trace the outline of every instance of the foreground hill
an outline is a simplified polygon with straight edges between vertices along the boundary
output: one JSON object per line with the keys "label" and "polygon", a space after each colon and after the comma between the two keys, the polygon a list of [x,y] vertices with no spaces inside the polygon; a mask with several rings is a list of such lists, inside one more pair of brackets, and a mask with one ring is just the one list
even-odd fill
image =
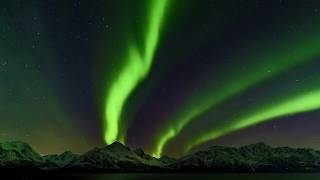
{"label": "foreground hill", "polygon": [[102,148],[95,148],[81,155],[77,155],[68,151],[60,155],[53,155],[41,156],[31,148],[28,144],[20,142],[8,142],[4,143],[0,143],[0,171],[52,171],[75,172],[179,172],[183,171],[194,172],[320,172],[320,151],[309,149],[297,149],[286,147],[273,148],[263,143],[254,144],[238,148],[218,146],[214,146],[183,157],[177,160],[169,157],[165,157],[158,159],[146,154],[140,149],[133,150],[117,142]]}

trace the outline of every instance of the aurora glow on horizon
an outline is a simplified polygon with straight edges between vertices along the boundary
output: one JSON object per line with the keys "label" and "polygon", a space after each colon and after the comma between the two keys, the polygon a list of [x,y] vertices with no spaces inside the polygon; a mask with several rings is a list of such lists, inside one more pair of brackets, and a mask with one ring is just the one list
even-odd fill
{"label": "aurora glow on horizon", "polygon": [[178,157],[208,146],[217,145],[240,146],[262,141],[269,145],[315,148],[320,150],[320,120],[320,2],[316,0],[304,1],[272,0],[268,1],[218,0],[186,0],[182,1],[166,0],[121,0],[96,0],[46,1],[36,0],[29,2],[14,0],[5,0],[0,2],[0,101],[4,104],[0,108],[0,141],[20,140],[25,141],[42,153],[60,153],[66,150],[82,153],[96,146],[104,146],[118,140],[133,148],[141,148],[147,153],[157,157],[165,155]]}

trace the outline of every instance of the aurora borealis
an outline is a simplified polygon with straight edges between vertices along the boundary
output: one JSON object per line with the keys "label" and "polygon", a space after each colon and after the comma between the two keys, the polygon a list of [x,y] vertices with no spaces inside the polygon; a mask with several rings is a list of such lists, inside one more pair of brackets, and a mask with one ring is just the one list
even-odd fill
{"label": "aurora borealis", "polygon": [[44,154],[61,152],[67,150],[83,152],[95,146],[102,146],[118,140],[133,148],[139,147],[158,158],[162,155],[181,156],[199,148],[218,144],[238,146],[262,141],[271,145],[315,148],[320,149],[320,133],[317,129],[320,123],[320,2],[316,0],[306,1],[273,0],[269,1],[257,0],[232,0],[227,2],[218,0],[185,1],[171,0],[146,0],[130,1],[101,0],[93,1],[86,0],[46,1],[36,0],[29,2],[18,0],[6,0],[0,2],[0,83],[0,100],[2,104],[0,108],[0,141],[19,140],[28,142]]}
{"label": "aurora borealis", "polygon": [[145,23],[148,24],[146,34],[143,55],[139,49],[131,43],[128,50],[128,62],[124,64],[123,68],[114,83],[110,88],[108,95],[106,99],[106,122],[105,139],[107,143],[111,143],[117,140],[122,142],[124,141],[118,138],[118,132],[120,128],[119,123],[121,116],[122,109],[126,99],[138,84],[147,74],[150,70],[152,63],[155,50],[158,42],[160,29],[166,6],[168,0],[159,0],[151,3],[150,12],[148,15],[150,19]]}

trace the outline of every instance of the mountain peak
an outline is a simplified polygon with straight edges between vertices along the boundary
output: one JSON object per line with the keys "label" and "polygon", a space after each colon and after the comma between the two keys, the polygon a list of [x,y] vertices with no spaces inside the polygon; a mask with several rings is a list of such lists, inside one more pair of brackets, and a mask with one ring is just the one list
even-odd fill
{"label": "mountain peak", "polygon": [[106,147],[108,150],[117,151],[122,151],[126,150],[124,151],[130,150],[128,147],[117,141],[114,142]]}
{"label": "mountain peak", "polygon": [[242,147],[245,148],[253,148],[258,149],[256,148],[261,149],[268,149],[272,147],[268,145],[263,142],[257,142],[257,143],[244,146]]}
{"label": "mountain peak", "polygon": [[1,152],[0,157],[0,162],[5,163],[13,161],[17,162],[19,161],[32,162],[36,164],[39,164],[43,162],[43,157],[41,157],[38,153],[33,150],[29,144],[23,142],[17,141],[11,141],[13,142],[8,142],[0,143],[0,150]]}
{"label": "mountain peak", "polygon": [[15,152],[21,155],[22,156],[23,154],[27,154],[31,155],[32,154],[39,159],[40,157],[40,155],[32,149],[32,147],[28,144],[23,142],[17,141],[10,141],[12,142],[8,142],[0,143],[0,149],[4,152]]}
{"label": "mountain peak", "polygon": [[12,142],[8,142],[0,143],[0,147],[3,149],[7,150],[16,149],[32,149],[28,144],[23,142],[17,141],[10,141]]}

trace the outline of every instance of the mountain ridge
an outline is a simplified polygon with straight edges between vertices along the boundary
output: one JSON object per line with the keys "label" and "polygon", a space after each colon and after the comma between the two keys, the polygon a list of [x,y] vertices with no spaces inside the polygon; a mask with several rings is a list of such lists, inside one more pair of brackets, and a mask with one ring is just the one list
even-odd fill
{"label": "mountain ridge", "polygon": [[10,142],[0,143],[0,171],[16,171],[73,172],[320,172],[320,151],[307,148],[272,147],[263,143],[257,143],[244,146],[238,148],[221,146],[213,146],[185,156],[177,159],[165,156],[158,158],[153,157],[147,154],[141,149],[132,149],[118,142],[113,143],[104,147],[94,148],[85,153],[78,155],[71,152],[67,151],[59,155],[48,155],[42,156],[34,150],[26,143],[16,141]]}

